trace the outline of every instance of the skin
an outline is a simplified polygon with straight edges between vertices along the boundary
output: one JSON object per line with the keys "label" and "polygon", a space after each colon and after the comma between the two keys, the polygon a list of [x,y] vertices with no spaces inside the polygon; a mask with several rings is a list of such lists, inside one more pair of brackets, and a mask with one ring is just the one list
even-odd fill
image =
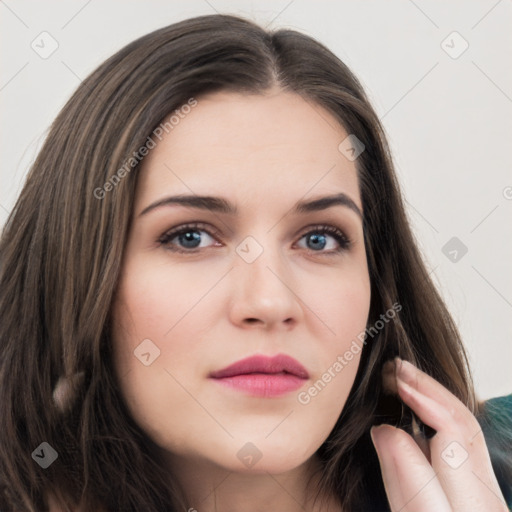
{"label": "skin", "polygon": [[[433,510],[441,512],[462,512],[470,510],[474,512],[506,512],[508,508],[493,471],[485,440],[479,423],[463,403],[438,382],[408,362],[396,358],[393,365],[388,365],[384,382],[390,390],[396,390],[400,397],[418,416],[424,423],[438,431],[430,440],[418,443],[403,430],[387,425],[372,428],[371,435],[378,454],[385,487],[392,512],[429,512]],[[390,372],[394,379],[388,377]]]}
{"label": "skin", "polygon": [[[321,508],[313,502],[305,484],[319,466],[315,453],[331,431],[344,406],[358,368],[359,352],[307,405],[299,403],[297,394],[310,388],[365,329],[370,305],[370,286],[361,219],[353,209],[339,205],[320,211],[292,215],[295,202],[343,192],[362,210],[355,164],[337,150],[348,134],[328,112],[294,94],[273,89],[261,96],[221,92],[198,98],[198,105],[144,157],[119,287],[113,307],[115,369],[124,399],[135,421],[158,446],[183,491],[189,511],[340,511],[342,506],[329,496]],[[392,511],[507,510],[490,464],[488,453],[476,419],[456,397],[426,374],[406,363],[388,369],[383,382],[438,433],[428,442],[418,443],[404,431],[388,426],[371,429],[378,456]],[[209,373],[253,354],[274,355],[280,353],[291,355],[306,367],[310,377],[300,389],[278,397],[261,398],[221,386],[207,377]],[[166,197],[180,194],[220,196],[235,204],[239,212],[233,215],[177,205],[166,205],[141,214],[150,205]],[[314,225],[335,225],[351,240],[349,249],[326,255],[339,245],[327,232],[325,249],[309,245]],[[159,241],[167,231],[191,222],[199,222],[200,249],[188,249],[175,237],[165,245]],[[457,470],[450,468],[441,453],[454,439],[468,452],[468,460]],[[134,350],[147,338],[161,353],[146,367],[134,354]],[[236,252],[250,235],[264,251],[250,264]],[[262,457],[249,468],[236,455],[249,442]],[[169,247],[180,247],[189,253],[172,252]]]}
{"label": "skin", "polygon": [[[343,192],[362,210],[355,165],[337,150],[348,134],[329,113],[294,94],[273,90],[264,95],[243,95],[224,92],[198,98],[198,104],[144,159],[114,312],[115,325],[114,342],[116,370],[125,400],[135,420],[161,448],[186,495],[187,504],[201,512],[217,509],[225,511],[313,510],[304,486],[316,466],[315,452],[330,433],[345,403],[358,368],[359,353],[306,405],[298,403],[297,395],[315,383],[366,327],[370,302],[370,288],[361,217],[353,210],[340,205],[316,212],[291,214],[295,202]],[[300,389],[278,397],[260,398],[227,388],[207,378],[209,373],[253,354],[274,355],[280,353],[291,355],[309,371],[309,378]],[[198,220],[218,231],[218,236],[201,233],[201,247],[193,254],[178,254],[157,241],[171,228]],[[176,205],[160,207],[141,215],[145,207],[169,195],[192,194],[224,197],[237,206],[239,214],[231,215]],[[328,233],[325,248],[311,248],[310,228],[316,224],[336,226],[353,242],[349,250],[333,253],[339,243]],[[150,366],[144,366],[132,353],[143,339],[151,339],[161,354]],[[235,250],[247,236],[253,237],[264,250],[251,264],[244,260]],[[261,454],[261,459],[249,469],[236,455],[250,441]],[[172,245],[187,250],[175,237]]]}

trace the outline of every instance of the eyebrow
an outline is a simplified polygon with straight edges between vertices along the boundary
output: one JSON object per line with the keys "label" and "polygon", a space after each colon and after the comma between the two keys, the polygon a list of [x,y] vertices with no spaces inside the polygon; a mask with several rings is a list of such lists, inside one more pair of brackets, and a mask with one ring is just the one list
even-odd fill
{"label": "eyebrow", "polygon": [[[165,206],[178,205],[232,215],[236,215],[238,211],[237,207],[226,199],[219,197],[191,195],[180,195],[166,197],[155,202],[146,207],[139,215],[139,217],[145,215],[151,211]],[[343,206],[352,210],[362,219],[363,215],[360,209],[350,197],[342,192],[334,195],[326,196],[307,201],[300,201],[296,203],[292,209],[292,213],[304,213],[323,210],[335,206]]]}

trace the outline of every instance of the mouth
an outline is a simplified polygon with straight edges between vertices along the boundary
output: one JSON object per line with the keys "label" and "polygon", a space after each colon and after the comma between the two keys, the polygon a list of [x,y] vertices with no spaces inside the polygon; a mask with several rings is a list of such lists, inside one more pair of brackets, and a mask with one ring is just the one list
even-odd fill
{"label": "mouth", "polygon": [[209,377],[220,384],[253,396],[266,397],[276,397],[294,391],[303,385],[309,377],[307,370],[297,361],[291,357],[283,354],[272,357],[260,355],[252,356],[234,363],[221,370],[210,373]]}

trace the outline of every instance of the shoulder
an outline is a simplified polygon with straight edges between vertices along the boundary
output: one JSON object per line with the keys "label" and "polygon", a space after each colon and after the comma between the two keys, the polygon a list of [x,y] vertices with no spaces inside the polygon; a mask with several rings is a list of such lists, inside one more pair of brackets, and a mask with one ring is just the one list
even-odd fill
{"label": "shoulder", "polygon": [[509,507],[512,507],[512,394],[493,398],[481,403],[481,411],[477,418],[482,428],[490,456],[494,471],[501,489]]}
{"label": "shoulder", "polygon": [[484,408],[488,410],[489,413],[495,421],[502,423],[505,425],[512,426],[512,394],[494,398],[493,398],[483,402]]}

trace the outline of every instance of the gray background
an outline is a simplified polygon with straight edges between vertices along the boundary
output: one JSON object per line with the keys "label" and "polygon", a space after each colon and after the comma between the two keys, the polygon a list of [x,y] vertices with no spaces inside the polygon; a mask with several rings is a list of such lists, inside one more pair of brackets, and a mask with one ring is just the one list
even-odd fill
{"label": "gray background", "polygon": [[[240,14],[266,26],[295,28],[317,38],[344,60],[363,82],[387,132],[415,233],[433,276],[459,326],[467,346],[479,396],[485,398],[512,393],[512,265],[512,174],[511,170],[512,114],[512,6],[510,0],[433,2],[429,1],[264,1],[118,1],[108,0],[28,1],[0,0],[0,42],[2,50],[0,73],[0,104],[2,110],[0,216],[2,226],[19,193],[28,168],[42,143],[51,122],[82,79],[110,55],[130,41],[153,30],[188,17],[218,12]],[[51,55],[44,55],[53,45],[59,45]]]}

